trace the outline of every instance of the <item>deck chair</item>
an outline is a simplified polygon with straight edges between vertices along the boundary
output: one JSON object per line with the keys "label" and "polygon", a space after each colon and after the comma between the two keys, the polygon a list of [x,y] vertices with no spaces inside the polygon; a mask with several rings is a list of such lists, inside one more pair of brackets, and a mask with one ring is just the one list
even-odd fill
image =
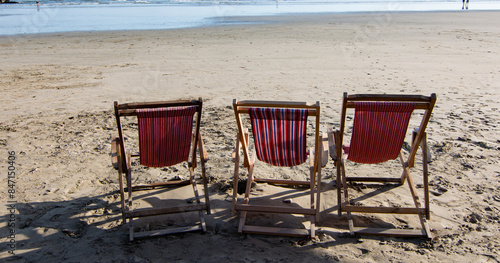
{"label": "deck chair", "polygon": [[[320,106],[318,101],[314,104],[302,102],[239,101],[233,100],[233,106],[238,128],[238,132],[233,159],[235,163],[233,187],[232,213],[241,212],[238,230],[239,234],[247,233],[292,236],[315,236],[315,224],[318,219],[318,210],[320,202],[320,192],[322,159],[327,161],[328,153],[322,151],[322,147],[327,148],[326,133],[324,143],[319,131]],[[283,206],[250,204],[250,190],[253,182],[290,186],[302,186],[309,187],[310,203],[309,207],[294,207],[283,202]],[[310,229],[301,229],[278,227],[247,225],[246,221],[248,212],[294,214],[310,216]],[[257,159],[272,166],[281,167],[293,167],[305,163],[309,156],[310,176],[308,181],[303,181],[280,179],[272,179],[264,177],[254,177],[254,165]],[[240,162],[240,145],[243,153],[243,165],[248,171],[248,175],[243,203],[239,204],[237,200]],[[314,149],[312,153],[306,150],[306,131],[307,121],[309,117],[315,118]],[[253,134],[254,150],[250,156],[250,135],[247,128],[244,128],[244,123],[251,126]]]}
{"label": "deck chair", "polygon": [[[115,101],[114,106],[118,132],[118,137],[112,140],[112,157],[114,166],[118,170],[119,178],[122,214],[124,223],[128,220],[130,241],[138,238],[200,230],[205,232],[206,228],[203,211],[210,215],[210,204],[207,189],[207,181],[205,169],[205,163],[207,158],[200,132],[200,126],[202,106],[202,98],[196,100],[187,100],[152,102],[119,104]],[[194,192],[194,200],[191,205],[186,202],[179,205],[168,202],[168,206],[163,199],[161,207],[155,206],[144,208],[133,208],[133,193],[139,190],[150,189],[166,191],[165,187],[178,187],[191,184]],[[160,168],[167,167],[183,162],[187,162],[189,173],[189,180],[185,180],[180,176],[171,181],[133,185],[132,170],[132,158],[139,158],[141,166]],[[192,226],[172,227],[163,230],[135,232],[133,222],[135,218],[156,216],[186,212],[198,212],[199,222]],[[127,152],[121,119],[128,116],[137,116],[139,153]],[[201,202],[194,171],[197,166],[197,151],[200,157],[201,175],[204,188],[205,203]],[[126,200],[125,192],[129,193]],[[126,189],[124,185],[124,178],[126,182]],[[193,132],[193,121],[195,125]],[[129,139],[126,143],[131,143]]]}
{"label": "deck chair", "polygon": [[[429,96],[397,95],[369,95],[365,94],[349,95],[344,92],[340,130],[328,129],[330,154],[337,168],[337,188],[339,209],[337,213],[347,212],[350,234],[382,235],[399,236],[424,236],[430,239],[432,236],[427,221],[430,217],[428,175],[428,153],[425,130],[430,118],[437,97],[434,93]],[[347,182],[360,182],[393,183],[402,185],[407,181],[413,201],[415,207],[389,207],[353,205],[349,198]],[[418,216],[422,229],[407,229],[354,227],[352,213],[377,213],[400,214],[414,214]],[[355,163],[373,164],[385,162],[399,158],[402,168],[402,175],[396,178],[378,177],[347,177],[345,169],[346,159]],[[424,201],[423,207],[417,192],[417,188],[410,173],[410,168],[414,168],[415,158],[419,145],[422,150],[423,189]],[[402,148],[410,120],[413,111],[423,111],[422,119],[418,128],[413,133],[409,155],[405,158]],[[349,145],[343,145],[343,141],[346,117],[347,109],[355,109],[351,140]],[[342,192],[344,197],[342,202]]]}

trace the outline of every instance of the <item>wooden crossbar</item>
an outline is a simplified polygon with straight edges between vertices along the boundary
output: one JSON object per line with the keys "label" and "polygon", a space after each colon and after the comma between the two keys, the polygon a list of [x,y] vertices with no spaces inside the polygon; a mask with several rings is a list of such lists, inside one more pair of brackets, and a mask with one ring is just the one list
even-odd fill
{"label": "wooden crossbar", "polygon": [[190,226],[173,228],[161,230],[138,232],[133,233],[133,237],[135,238],[139,238],[152,237],[171,234],[188,232],[195,231],[201,231],[203,226],[199,225],[194,225],[196,226]]}
{"label": "wooden crossbar", "polygon": [[256,234],[266,234],[271,235],[288,236],[297,237],[295,236],[305,237],[310,235],[309,231],[305,229],[300,229],[284,228],[274,227],[258,226],[244,225],[242,231],[243,233]]}
{"label": "wooden crossbar", "polygon": [[419,237],[426,236],[426,232],[424,230],[412,229],[396,229],[376,228],[358,227],[354,227],[354,231],[356,234],[369,235],[393,236],[410,237]]}
{"label": "wooden crossbar", "polygon": [[[132,188],[132,190],[137,190],[141,189],[145,190],[148,189],[152,189],[161,187],[178,186],[191,184],[189,180],[183,180],[181,181],[172,181],[156,183],[146,184],[133,185]],[[123,190],[128,191],[128,189],[126,186]]]}
{"label": "wooden crossbar", "polygon": [[127,218],[132,218],[152,216],[158,215],[169,214],[188,212],[204,210],[206,209],[206,205],[202,204],[197,204],[199,205],[193,205],[173,207],[161,208],[153,208],[155,209],[149,208],[135,209],[132,211],[126,211],[125,213]]}
{"label": "wooden crossbar", "polygon": [[274,213],[295,214],[311,215],[315,215],[317,210],[313,209],[303,208],[293,207],[295,208],[288,207],[270,206],[256,205],[240,204],[236,204],[236,209],[240,211],[259,212]]}
{"label": "wooden crossbar", "polygon": [[348,177],[347,176],[346,181],[365,182],[380,182],[380,183],[384,182],[395,183],[399,183],[401,182],[401,178],[393,178],[375,177]]}
{"label": "wooden crossbar", "polygon": [[[239,113],[248,114],[249,110],[250,107],[246,107],[238,106],[237,108],[237,112]],[[315,108],[303,107],[309,109],[308,112],[308,116],[315,116],[319,113],[318,112]]]}
{"label": "wooden crossbar", "polygon": [[386,207],[364,206],[360,206],[342,205],[342,210],[345,211],[361,213],[381,213],[402,214],[425,214],[426,210],[422,208],[418,208],[396,207]]}
{"label": "wooden crossbar", "polygon": [[257,182],[262,183],[266,183],[278,185],[284,185],[301,186],[305,186],[309,187],[310,185],[310,181],[302,181],[290,180],[276,179],[258,178],[254,178],[254,181]]}

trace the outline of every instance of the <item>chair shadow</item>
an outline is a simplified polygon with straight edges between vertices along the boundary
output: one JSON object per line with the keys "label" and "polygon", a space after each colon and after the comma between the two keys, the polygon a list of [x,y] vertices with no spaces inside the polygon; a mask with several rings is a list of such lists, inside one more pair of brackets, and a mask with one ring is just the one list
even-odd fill
{"label": "chair shadow", "polygon": [[[107,194],[77,198],[65,201],[51,201],[20,203],[14,204],[18,214],[14,214],[16,224],[14,228],[15,236],[11,242],[15,247],[10,257],[5,259],[6,261],[33,262],[43,262],[48,261],[52,258],[54,262],[61,262],[60,254],[67,252],[65,246],[57,245],[61,242],[72,244],[94,236],[101,237],[95,240],[94,245],[107,243],[104,239],[122,228],[118,192],[113,192]],[[76,257],[85,258],[85,252],[77,249],[72,254]],[[3,215],[3,220],[7,221],[13,218],[12,214]]]}
{"label": "chair shadow", "polygon": [[[263,235],[250,235],[238,236],[237,231],[239,220],[239,215],[231,216],[231,202],[222,198],[224,196],[231,197],[228,193],[218,192],[213,190],[208,192],[213,197],[219,195],[211,201],[212,214],[206,216],[208,234],[190,233],[177,234],[161,238],[157,237],[137,240],[132,242],[128,242],[128,228],[122,221],[119,192],[115,191],[100,195],[76,198],[71,200],[21,203],[15,204],[18,209],[16,235],[16,254],[9,257],[4,261],[29,262],[55,262],[70,261],[75,262],[84,259],[91,261],[99,261],[100,256],[112,252],[117,261],[128,261],[137,255],[145,255],[143,249],[158,249],[172,242],[184,242],[188,247],[194,236],[198,245],[202,245],[216,238],[221,238],[221,242],[234,244],[234,239],[239,241],[234,245],[245,248],[245,239],[256,239],[266,244],[281,240],[287,240],[293,243],[302,242],[303,238],[281,237],[275,237]],[[335,236],[334,240],[315,243],[324,247],[333,247],[351,243],[357,243],[360,238],[347,235],[347,220],[345,215],[339,217],[333,209],[331,208],[321,212],[321,224],[317,226],[317,236],[326,235]],[[273,224],[280,227],[306,227],[302,224],[310,218],[299,215],[276,214],[276,217],[257,213],[248,217],[249,223],[253,221],[264,224]],[[307,191],[296,193],[291,189],[282,193],[269,196],[258,197],[255,201],[278,205],[283,205],[282,201],[275,197],[288,198],[297,198],[307,196]],[[150,193],[141,193],[137,196],[143,198],[152,205],[156,205],[165,201],[154,196]],[[152,227],[168,227],[172,224],[183,223],[176,220],[168,219]],[[314,253],[312,244],[299,245],[301,251],[308,253]],[[399,238],[395,240],[419,243],[422,239],[405,239]],[[378,220],[374,220],[370,223],[373,223],[383,226],[393,226]],[[186,203],[186,199],[176,199],[172,202]],[[10,219],[8,214],[1,218],[6,222]],[[172,189],[165,188],[159,191],[166,193]],[[159,255],[153,253],[150,257],[158,259]],[[363,238],[381,239],[377,237],[363,236]],[[137,222],[146,224],[151,223],[145,218],[144,222]],[[298,207],[298,204],[290,203],[291,207]],[[326,228],[339,229],[346,231],[331,230]],[[199,196],[203,203],[204,196]],[[216,246],[211,244],[207,246]]]}

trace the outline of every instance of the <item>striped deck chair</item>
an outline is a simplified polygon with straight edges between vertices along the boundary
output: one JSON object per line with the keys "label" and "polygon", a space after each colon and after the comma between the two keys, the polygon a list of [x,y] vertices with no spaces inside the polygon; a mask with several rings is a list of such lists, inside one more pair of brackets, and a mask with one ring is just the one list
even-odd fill
{"label": "striped deck chair", "polygon": [[[398,95],[368,95],[364,94],[350,95],[344,94],[340,130],[329,129],[328,135],[330,154],[337,168],[337,189],[339,209],[337,213],[347,212],[350,233],[398,236],[424,236],[430,239],[432,236],[427,221],[430,217],[428,179],[428,153],[425,130],[430,118],[437,97],[434,93],[430,96]],[[414,207],[390,207],[353,205],[356,200],[350,200],[347,182],[395,183],[402,186],[406,180],[408,183]],[[414,214],[418,216],[421,224],[421,229],[407,229],[355,227],[352,213]],[[402,176],[394,178],[380,177],[346,177],[345,164],[346,160],[356,163],[365,164],[377,164],[399,158],[402,166]],[[410,168],[414,168],[415,158],[419,145],[422,150],[424,206],[422,206],[414,181],[410,173]],[[424,111],[422,119],[418,128],[413,133],[409,155],[405,158],[402,148],[413,112],[419,110]],[[348,109],[354,109],[354,116],[352,133],[349,145],[343,145],[343,137],[347,112]],[[375,194],[371,194],[356,199],[365,200]],[[342,192],[344,197],[342,202]]]}
{"label": "striped deck chair", "polygon": [[[207,181],[205,169],[205,163],[207,159],[199,129],[201,119],[202,101],[200,97],[198,100],[191,100],[120,104],[114,103],[115,112],[118,129],[118,137],[112,140],[112,155],[113,163],[119,174],[122,215],[124,222],[129,221],[129,236],[131,241],[137,238],[199,230],[206,231],[203,210],[210,214],[210,206],[207,188]],[[132,158],[139,158],[140,165],[153,168],[168,167],[184,162],[188,162],[189,180],[178,179],[164,182],[148,183],[132,185]],[[169,200],[164,200],[161,206],[154,205],[144,208],[134,208],[133,203],[133,193],[138,190],[153,189],[153,193],[146,194],[150,198],[157,190],[166,191],[161,188],[186,186],[192,184],[195,202],[188,204],[183,200],[181,205],[174,204]],[[184,212],[197,212],[199,216],[199,222],[193,226],[172,227],[167,229],[151,231],[134,232],[133,218],[157,216]],[[133,154],[125,150],[125,138],[120,119],[125,116],[136,116],[138,125],[138,144],[139,152]],[[196,180],[194,176],[194,170],[197,166],[197,152],[199,152],[202,179],[205,193],[205,203],[201,202]],[[124,178],[126,182],[126,189],[124,185]],[[129,194],[125,199],[125,192]],[[193,122],[195,126],[193,132]],[[131,143],[129,139],[126,143]]]}
{"label": "striped deck chair", "polygon": [[[235,168],[233,182],[233,194],[232,213],[241,212],[238,234],[248,233],[293,236],[315,236],[315,224],[318,219],[318,211],[320,200],[321,167],[325,165],[322,160],[327,161],[327,153],[322,151],[323,142],[327,148],[326,135],[324,143],[318,128],[319,127],[320,109],[319,102],[313,104],[301,102],[238,101],[234,100],[233,105],[239,132],[233,158],[235,162]],[[309,187],[309,191],[310,205],[306,207],[297,207],[297,204],[284,203],[278,200],[273,200],[277,205],[250,204],[250,191],[253,182],[281,185],[304,186]],[[310,217],[309,225],[304,228],[291,228],[263,226],[258,226],[246,224],[248,212],[269,213],[298,214]],[[253,171],[256,159],[271,166],[280,167],[284,169],[304,164],[309,157],[310,173],[308,181],[277,179],[271,179],[264,176],[254,177]],[[243,166],[248,169],[248,175],[243,202],[238,204],[238,192],[240,157],[241,150],[243,154]],[[307,135],[306,130],[307,120],[310,116],[315,119],[314,151],[307,151]],[[245,117],[251,125],[254,145],[254,153],[250,155],[249,150],[251,136],[243,125]]]}

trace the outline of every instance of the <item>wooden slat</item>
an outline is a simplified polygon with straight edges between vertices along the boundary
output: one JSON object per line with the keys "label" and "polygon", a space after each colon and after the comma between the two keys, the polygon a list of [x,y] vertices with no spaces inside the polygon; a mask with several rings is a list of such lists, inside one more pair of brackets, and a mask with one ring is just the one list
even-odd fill
{"label": "wooden slat", "polygon": [[[158,183],[144,184],[136,185],[132,186],[133,191],[134,190],[141,189],[145,189],[161,187],[175,186],[186,185],[190,184],[190,181],[188,180],[184,180],[180,181],[171,181]],[[128,191],[128,188],[125,188],[125,191]]]}
{"label": "wooden slat", "polygon": [[275,179],[259,178],[255,178],[254,181],[256,182],[273,184],[280,185],[286,185],[301,186],[305,186],[309,187],[310,185],[310,181],[297,181],[291,180]]}
{"label": "wooden slat", "polygon": [[427,236],[425,231],[416,229],[415,230],[411,229],[392,229],[376,228],[354,227],[354,231],[356,234],[371,235],[393,236],[415,237],[425,237]]}
{"label": "wooden slat", "polygon": [[318,107],[319,103],[319,102],[314,103],[310,102],[285,101],[268,101],[250,100],[246,100],[238,101],[232,100],[235,101],[238,107],[242,106],[247,107],[279,107],[300,108],[314,108]]}
{"label": "wooden slat", "polygon": [[244,233],[257,234],[266,234],[273,235],[288,236],[297,237],[295,236],[304,237],[309,236],[309,231],[305,229],[280,228],[274,227],[254,226],[244,225],[242,229],[243,234]]}
{"label": "wooden slat", "polygon": [[348,95],[347,98],[350,101],[405,101],[426,102],[430,102],[432,98],[432,94],[431,96],[416,95],[394,94],[351,94],[353,95]]}
{"label": "wooden slat", "polygon": [[132,211],[129,211],[125,212],[127,218],[131,218],[142,217],[152,216],[166,214],[180,213],[187,212],[204,210],[206,209],[206,205],[202,204],[198,204],[196,205],[192,205],[175,207],[161,208],[148,208],[136,209]]}
{"label": "wooden slat", "polygon": [[375,177],[346,177],[346,181],[350,181],[367,182],[386,182],[399,183],[401,182],[401,178],[393,178]]}
{"label": "wooden slat", "polygon": [[151,108],[172,107],[195,106],[198,108],[196,110],[199,114],[201,107],[201,103],[197,102],[189,101],[182,102],[182,101],[178,103],[172,102],[152,102],[136,103],[132,103],[122,104],[118,105],[118,112],[119,116],[137,116],[136,109]]}
{"label": "wooden slat", "polygon": [[[248,114],[249,111],[248,111],[250,107],[245,107],[239,106],[237,107],[237,111],[240,115],[242,113],[244,114]],[[308,110],[308,116],[315,116],[320,112],[313,108],[307,108]],[[296,108],[302,108],[300,107],[293,107]],[[278,108],[277,106],[274,107]],[[256,105],[255,107],[257,107]],[[271,108],[270,106],[269,108]]]}
{"label": "wooden slat", "polygon": [[[425,110],[429,109],[429,103],[416,102],[416,106],[415,109],[421,110]],[[354,102],[349,102],[346,104],[347,108],[354,108]]]}
{"label": "wooden slat", "polygon": [[174,228],[161,230],[148,231],[140,232],[134,232],[133,235],[134,238],[141,238],[158,236],[171,234],[180,233],[203,230],[201,226],[199,225],[195,225],[197,226],[191,226]]}
{"label": "wooden slat", "polygon": [[421,208],[396,207],[386,207],[364,206],[360,206],[342,205],[342,210],[344,211],[360,213],[384,213],[405,214],[425,214],[425,209]]}
{"label": "wooden slat", "polygon": [[162,107],[166,107],[188,105],[199,104],[199,102],[195,100],[174,100],[170,101],[164,101],[142,102],[136,102],[119,104],[119,109],[130,109],[145,108]]}
{"label": "wooden slat", "polygon": [[241,211],[260,212],[275,213],[294,214],[311,215],[315,215],[316,213],[316,209],[303,208],[299,208],[295,207],[294,208],[290,207],[266,206],[252,205],[244,204],[238,204],[235,209]]}
{"label": "wooden slat", "polygon": [[167,107],[183,106],[192,105],[196,106],[201,104],[201,98],[197,100],[180,100],[164,101],[142,102],[136,102],[119,104],[118,107],[119,110],[130,109],[150,108]]}

